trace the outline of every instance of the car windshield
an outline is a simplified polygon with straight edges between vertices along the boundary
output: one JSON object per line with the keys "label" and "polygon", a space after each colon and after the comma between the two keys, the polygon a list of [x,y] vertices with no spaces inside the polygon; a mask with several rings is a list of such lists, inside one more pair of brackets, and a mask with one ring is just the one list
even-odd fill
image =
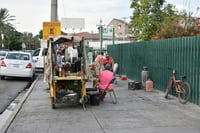
{"label": "car windshield", "polygon": [[29,54],[13,53],[8,53],[8,56],[7,54],[6,59],[10,59],[23,60],[29,60],[30,59]]}
{"label": "car windshield", "polygon": [[40,49],[38,49],[34,51],[33,56],[38,56],[40,51]]}

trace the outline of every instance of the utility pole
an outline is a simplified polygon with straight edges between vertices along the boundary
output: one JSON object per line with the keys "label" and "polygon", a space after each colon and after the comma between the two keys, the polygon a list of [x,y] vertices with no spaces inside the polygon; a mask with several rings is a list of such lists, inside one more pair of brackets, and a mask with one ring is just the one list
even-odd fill
{"label": "utility pole", "polygon": [[57,7],[58,3],[57,5],[57,0],[51,0],[51,22],[55,22],[58,21],[57,14]]}
{"label": "utility pole", "polygon": [[100,19],[100,23],[101,24],[97,25],[99,29],[100,35],[100,51],[102,52],[103,38],[102,31],[103,33],[102,29],[103,31],[102,19]]}

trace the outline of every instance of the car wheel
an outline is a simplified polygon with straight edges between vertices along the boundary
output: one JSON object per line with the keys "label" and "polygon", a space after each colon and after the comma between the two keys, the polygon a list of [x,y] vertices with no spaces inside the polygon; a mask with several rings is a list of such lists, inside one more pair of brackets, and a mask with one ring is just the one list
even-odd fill
{"label": "car wheel", "polygon": [[35,80],[35,72],[32,77],[30,79],[31,82]]}
{"label": "car wheel", "polygon": [[5,78],[5,76],[1,76],[1,80],[4,80]]}

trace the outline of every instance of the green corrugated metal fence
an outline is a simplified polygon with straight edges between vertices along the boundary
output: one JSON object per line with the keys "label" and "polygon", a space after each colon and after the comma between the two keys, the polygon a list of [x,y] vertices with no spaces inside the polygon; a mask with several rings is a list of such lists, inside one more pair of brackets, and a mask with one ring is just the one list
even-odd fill
{"label": "green corrugated metal fence", "polygon": [[126,44],[110,45],[107,48],[108,53],[114,58],[115,63],[118,63],[119,65],[118,73],[121,75],[127,75],[128,78],[138,81],[141,81],[141,73],[143,66],[147,66],[149,71],[150,77],[154,82],[154,88],[158,89],[162,91],[165,91],[170,76],[172,76],[172,72],[167,69],[169,67],[176,69],[177,73],[176,74],[177,80],[181,75],[186,75],[187,77],[186,81],[190,84],[192,90],[191,95],[190,102],[194,103],[199,105],[200,77],[199,78],[200,66],[200,37],[187,37],[183,38],[179,38],[160,40],[140,42],[130,43]]}

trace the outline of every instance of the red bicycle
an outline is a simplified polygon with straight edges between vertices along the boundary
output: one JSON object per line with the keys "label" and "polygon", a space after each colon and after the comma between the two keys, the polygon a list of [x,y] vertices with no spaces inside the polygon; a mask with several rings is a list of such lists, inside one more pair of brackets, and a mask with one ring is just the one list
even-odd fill
{"label": "red bicycle", "polygon": [[185,77],[187,76],[183,76],[182,75],[181,80],[176,80],[175,75],[176,71],[174,70],[176,69],[170,68],[167,69],[172,70],[173,74],[173,75],[170,79],[168,83],[167,88],[165,93],[165,97],[167,100],[168,96],[169,92],[170,92],[171,88],[175,88],[176,92],[178,95],[179,102],[183,104],[187,103],[189,101],[191,90],[189,83],[185,82],[183,82],[183,79],[187,78]]}

